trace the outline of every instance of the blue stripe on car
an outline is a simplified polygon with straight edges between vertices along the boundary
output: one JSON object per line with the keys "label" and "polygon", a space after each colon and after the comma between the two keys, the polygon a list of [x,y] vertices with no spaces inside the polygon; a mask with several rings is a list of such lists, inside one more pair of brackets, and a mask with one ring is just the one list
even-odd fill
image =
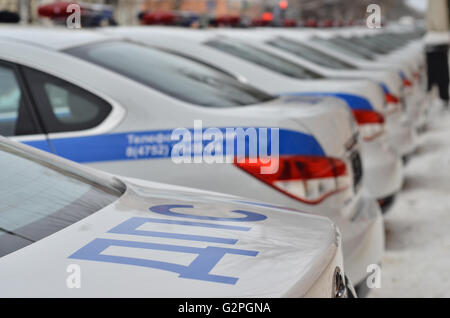
{"label": "blue stripe on car", "polygon": [[[119,133],[114,133],[99,135],[59,138],[51,139],[50,143],[56,154],[67,159],[80,163],[88,163],[114,161],[149,159],[159,159],[170,158],[173,146],[180,142],[170,140],[172,130],[159,130],[155,131],[143,131]],[[295,131],[279,129],[279,155],[300,155],[325,156],[325,152],[317,140],[311,135]],[[39,140],[37,141],[25,141],[24,143],[33,147],[49,152],[51,152],[47,140]],[[270,148],[270,130],[269,128],[268,140],[269,150]],[[221,132],[225,133],[225,128],[221,128]],[[259,137],[260,128],[256,128]],[[246,145],[248,150],[248,141]],[[193,134],[193,130],[189,131]]]}
{"label": "blue stripe on car", "polygon": [[351,94],[340,93],[328,92],[293,92],[291,93],[283,93],[278,95],[283,96],[309,96],[330,97],[334,97],[339,99],[344,100],[351,109],[366,110],[374,110],[374,109],[369,100],[363,97],[357,95]]}

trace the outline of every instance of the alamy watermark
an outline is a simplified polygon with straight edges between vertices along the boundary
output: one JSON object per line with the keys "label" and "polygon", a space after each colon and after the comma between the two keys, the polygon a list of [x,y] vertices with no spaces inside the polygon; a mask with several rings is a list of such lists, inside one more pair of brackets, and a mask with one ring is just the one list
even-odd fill
{"label": "alamy watermark", "polygon": [[72,289],[77,289],[81,288],[81,269],[80,265],[76,264],[71,264],[67,266],[66,271],[69,274],[66,279],[66,284],[67,288]]}
{"label": "alamy watermark", "polygon": [[171,150],[171,156],[172,160],[175,164],[188,163],[205,163],[209,164],[220,163],[247,163],[254,164],[258,163],[261,165],[260,174],[273,174],[277,172],[279,167],[279,128],[211,128],[203,129],[203,124],[201,120],[194,120],[194,129],[178,128],[172,131],[171,140],[175,143]]}
{"label": "alamy watermark", "polygon": [[71,3],[67,6],[66,11],[69,15],[66,19],[66,24],[67,28],[72,29],[81,29],[81,9],[80,5]]}
{"label": "alamy watermark", "polygon": [[367,267],[366,271],[370,274],[367,276],[366,283],[368,288],[371,289],[377,289],[381,288],[381,269],[380,265],[376,264],[371,264]]}
{"label": "alamy watermark", "polygon": [[366,24],[368,28],[373,29],[378,29],[382,27],[381,18],[382,20],[381,12],[381,8],[379,5],[375,4],[371,4],[367,7],[366,12],[370,14],[369,15],[366,20]]}

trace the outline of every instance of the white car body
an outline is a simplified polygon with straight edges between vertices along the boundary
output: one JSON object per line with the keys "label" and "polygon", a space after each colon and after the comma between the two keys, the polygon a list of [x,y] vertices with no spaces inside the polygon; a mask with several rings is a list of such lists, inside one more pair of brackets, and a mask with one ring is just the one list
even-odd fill
{"label": "white car body", "polygon": [[[225,34],[234,38],[250,43],[254,46],[276,54],[293,62],[328,78],[355,79],[371,79],[382,87],[386,87],[389,91],[389,93],[395,96],[401,96],[402,82],[399,74],[394,71],[353,70],[335,70],[318,65],[310,61],[281,49],[266,44],[266,42],[275,38],[277,33],[276,29],[270,31],[260,32],[238,31],[218,31],[219,34]],[[392,146],[403,156],[411,154],[417,148],[417,139],[416,126],[412,119],[401,115],[401,104],[396,105],[386,105],[383,112],[386,119],[386,126]]]}
{"label": "white car body", "polygon": [[[420,41],[414,41],[405,47],[396,50],[388,54],[377,54],[364,47],[363,50],[368,51],[372,55],[371,59],[360,59],[340,53],[335,50],[331,50],[334,54],[338,54],[345,59],[351,58],[356,64],[363,68],[375,66],[377,68],[386,66],[390,69],[401,66],[400,70],[403,78],[413,85],[410,87],[405,87],[402,98],[404,98],[407,108],[409,119],[414,123],[416,128],[420,128],[426,123],[427,119],[426,114],[428,110],[426,91],[426,84],[427,80],[423,45]],[[374,36],[384,31],[377,31],[367,32],[367,30],[352,29],[338,32],[319,32],[315,34],[324,39],[332,39],[338,36],[345,38],[364,36]],[[337,46],[329,43],[322,47],[329,49]],[[350,45],[360,45],[357,42]],[[348,42],[341,44],[343,45],[349,44]]]}
{"label": "white car body", "polygon": [[[372,101],[376,108],[381,113],[383,109],[382,93],[376,94],[381,89],[374,83],[370,81],[308,80],[298,80],[276,73],[244,60],[219,51],[200,44],[211,38],[215,38],[214,33],[183,30],[179,30],[168,28],[129,28],[111,28],[104,32],[125,36],[136,41],[174,51],[220,68],[229,73],[263,90],[279,95],[311,94],[324,95],[336,93],[339,97],[348,93],[349,98],[357,98],[363,96]],[[403,170],[400,158],[390,145],[388,135],[384,134],[363,142],[362,147],[363,164],[366,175],[364,186],[370,196],[376,199],[383,199],[393,196],[401,189],[403,182]]]}
{"label": "white car body", "polygon": [[[329,219],[247,201],[239,197],[145,181],[116,177],[69,161],[41,151],[0,138],[0,161],[3,167],[8,167],[8,174],[2,174],[0,187],[3,196],[0,217],[0,240],[2,244],[0,251],[0,297],[71,297],[177,297],[188,298],[205,297],[345,297],[346,293],[344,273],[340,232]],[[34,241],[21,244],[17,240],[31,237]],[[47,203],[49,197],[58,197],[51,205]],[[38,225],[52,227],[48,232]],[[25,187],[28,191],[25,196],[20,193]]]}
{"label": "white car body", "polygon": [[[339,100],[295,97],[277,98],[261,104],[242,107],[204,107],[180,100],[120,74],[59,51],[66,49],[117,41],[95,32],[42,29],[8,29],[8,36],[0,39],[3,48],[0,54],[0,60],[28,67],[64,81],[96,96],[109,103],[112,109],[106,118],[95,127],[79,131],[55,132],[39,135],[17,136],[13,139],[27,144],[114,174],[233,194],[329,217],[338,225],[343,234],[345,260],[349,269],[349,277],[356,283],[361,282],[367,274],[366,269],[368,265],[380,262],[384,249],[384,234],[382,217],[375,201],[364,196],[360,186],[360,163],[357,155],[360,145],[355,124],[350,112]],[[193,128],[195,120],[203,120],[203,127],[233,127],[280,128],[280,157],[301,156],[302,153],[309,156],[323,156],[336,158],[345,163],[345,178],[341,181],[350,182],[355,187],[343,186],[312,203],[306,203],[286,194],[301,190],[300,184],[293,190],[288,189],[281,191],[270,186],[232,164],[215,164],[199,163],[174,164],[169,154],[174,143],[169,140],[173,130],[180,127]],[[322,193],[320,187],[322,180],[318,179],[311,183],[301,183],[313,187],[306,195],[314,195]],[[156,54],[154,50],[119,41],[119,45],[125,45],[141,52]],[[341,179],[332,179],[333,186],[337,187]],[[153,145],[163,152],[153,154]],[[42,100],[43,104],[35,106],[42,110],[47,102]],[[28,85],[38,85],[39,80],[32,83],[28,81]],[[179,58],[171,55],[173,59],[179,62]],[[290,186],[284,183],[279,186]]]}
{"label": "white car body", "polygon": [[347,70],[334,69],[320,65],[305,58],[291,53],[287,51],[267,44],[266,42],[284,34],[284,29],[279,30],[276,28],[271,29],[241,30],[230,29],[226,30],[219,29],[215,32],[222,34],[247,42],[284,57],[293,61],[296,63],[305,67],[328,78],[341,79],[369,79],[387,86],[391,92],[397,96],[400,96],[402,84],[399,74],[391,70],[368,71],[363,69]]}

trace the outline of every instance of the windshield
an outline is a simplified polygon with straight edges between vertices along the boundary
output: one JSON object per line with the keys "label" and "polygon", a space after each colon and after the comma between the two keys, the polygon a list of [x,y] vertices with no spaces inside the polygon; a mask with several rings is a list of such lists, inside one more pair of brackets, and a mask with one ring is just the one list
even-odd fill
{"label": "windshield", "polygon": [[213,68],[178,55],[172,54],[158,49],[123,41],[114,41],[101,43],[71,49],[66,52],[118,73],[180,100],[197,105],[212,107],[231,107],[258,104],[274,99],[274,97],[239,81]]}
{"label": "windshield", "polygon": [[122,192],[115,188],[101,185],[56,167],[4,142],[0,142],[0,257],[6,255],[46,237],[94,213],[118,199]]}
{"label": "windshield", "polygon": [[327,39],[315,37],[310,40],[317,43],[318,43],[327,47],[332,50],[335,50],[339,52],[355,58],[367,60],[374,60],[373,54],[370,54],[362,50],[357,48],[351,44],[343,42],[345,41],[341,39]]}
{"label": "windshield", "polygon": [[331,56],[321,51],[308,46],[296,41],[295,41],[281,37],[268,41],[267,44],[287,51],[295,55],[303,58],[316,64],[329,68],[343,70],[353,70],[357,68],[352,65]]}
{"label": "windshield", "polygon": [[281,57],[250,45],[228,39],[222,39],[218,40],[214,40],[204,43],[209,46],[245,60],[258,65],[275,72],[291,77],[299,79],[315,79],[322,78],[322,76],[304,68],[297,64]]}

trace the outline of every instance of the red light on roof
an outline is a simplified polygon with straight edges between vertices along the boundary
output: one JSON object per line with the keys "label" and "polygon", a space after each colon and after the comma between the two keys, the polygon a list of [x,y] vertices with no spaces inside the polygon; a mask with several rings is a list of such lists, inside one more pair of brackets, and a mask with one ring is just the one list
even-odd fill
{"label": "red light on roof", "polygon": [[43,17],[54,18],[61,18],[69,16],[72,12],[67,13],[67,7],[72,4],[79,4],[76,2],[61,1],[59,2],[53,3],[45,5],[42,5],[38,7],[38,14]]}
{"label": "red light on roof", "polygon": [[270,12],[263,12],[261,16],[261,20],[264,22],[269,22],[273,21],[273,14]]}
{"label": "red light on roof", "polygon": [[322,27],[327,27],[325,28],[333,27],[334,24],[332,20],[331,19],[327,19],[322,22]]}
{"label": "red light on roof", "polygon": [[216,21],[218,24],[231,26],[235,26],[239,25],[240,21],[240,16],[236,15],[226,15],[216,18]]}
{"label": "red light on roof", "polygon": [[313,19],[308,19],[304,24],[305,27],[309,27],[314,28],[318,26],[317,20]]}
{"label": "red light on roof", "polygon": [[283,0],[279,2],[279,6],[282,10],[286,10],[289,4],[288,1],[284,0]]}
{"label": "red light on roof", "polygon": [[293,19],[285,19],[283,22],[283,26],[286,27],[295,27],[297,26],[297,22]]}
{"label": "red light on roof", "polygon": [[154,11],[156,12],[147,13],[142,16],[141,20],[142,24],[150,25],[159,24],[166,25],[170,25],[175,24],[176,16],[176,15],[171,12],[159,11]]}

